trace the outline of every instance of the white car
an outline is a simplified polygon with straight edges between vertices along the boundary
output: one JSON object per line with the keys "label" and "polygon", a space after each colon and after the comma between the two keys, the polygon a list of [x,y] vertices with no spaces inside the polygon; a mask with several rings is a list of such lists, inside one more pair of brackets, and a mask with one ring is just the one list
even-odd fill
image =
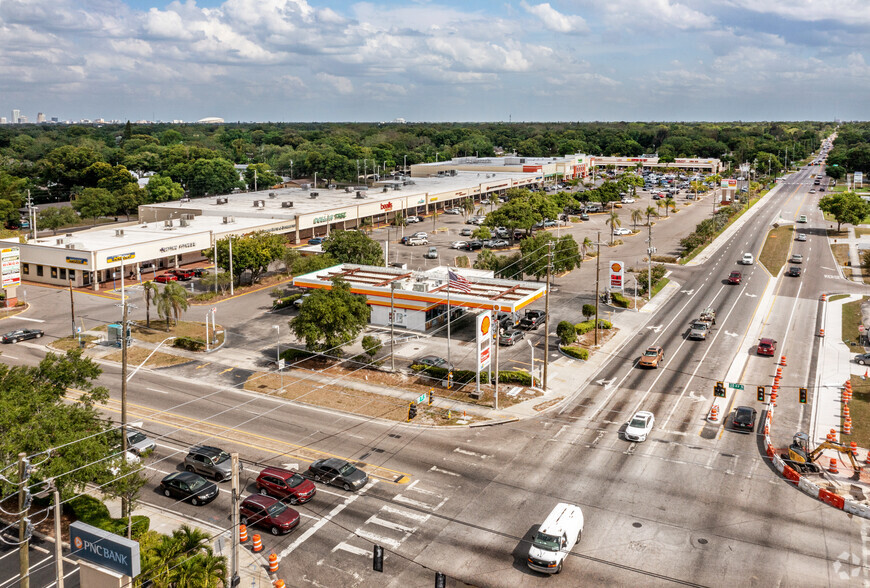
{"label": "white car", "polygon": [[423,245],[427,245],[429,240],[425,237],[419,237],[415,236],[410,238],[405,243],[410,246]]}
{"label": "white car", "polygon": [[305,293],[300,297],[293,301],[293,303],[296,308],[300,308],[311,294],[312,293]]}
{"label": "white car", "polygon": [[741,262],[744,265],[750,265],[754,264],[754,258],[753,254],[749,253],[744,253]]}
{"label": "white car", "polygon": [[459,208],[450,208],[445,210],[445,214],[452,215],[461,215],[463,212],[463,210]]}
{"label": "white car", "polygon": [[423,221],[422,217],[416,216],[410,216],[406,219],[406,223],[419,223]]}
{"label": "white car", "polygon": [[453,249],[463,249],[467,246],[467,242],[465,241],[455,241],[451,243],[450,248]]}
{"label": "white car", "polygon": [[411,238],[419,238],[428,239],[428,233],[426,232],[416,232],[411,235]]}
{"label": "white car", "polygon": [[621,202],[624,204],[630,204],[635,203],[635,199],[628,197],[630,198],[622,198]]}
{"label": "white car", "polygon": [[646,411],[638,411],[632,418],[627,425],[624,435],[628,441],[642,442],[646,440],[654,425],[655,419],[653,413]]}
{"label": "white car", "polygon": [[491,202],[489,199],[485,198],[481,200],[480,199],[480,204],[489,205]]}
{"label": "white car", "polygon": [[613,234],[618,236],[621,235],[628,235],[633,234],[631,230],[627,228],[618,228],[614,229]]}

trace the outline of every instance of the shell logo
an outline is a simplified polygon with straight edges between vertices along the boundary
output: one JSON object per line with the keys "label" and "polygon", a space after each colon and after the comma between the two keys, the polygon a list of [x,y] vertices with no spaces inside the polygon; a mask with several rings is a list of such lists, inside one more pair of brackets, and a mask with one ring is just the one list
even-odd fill
{"label": "shell logo", "polygon": [[491,325],[491,321],[490,316],[486,315],[483,319],[481,323],[481,335],[485,335],[489,334]]}
{"label": "shell logo", "polygon": [[611,270],[616,273],[621,271],[622,267],[621,263],[617,262],[613,262],[611,265]]}
{"label": "shell logo", "polygon": [[77,550],[81,550],[83,547],[83,543],[82,538],[78,536],[74,538],[74,544]]}

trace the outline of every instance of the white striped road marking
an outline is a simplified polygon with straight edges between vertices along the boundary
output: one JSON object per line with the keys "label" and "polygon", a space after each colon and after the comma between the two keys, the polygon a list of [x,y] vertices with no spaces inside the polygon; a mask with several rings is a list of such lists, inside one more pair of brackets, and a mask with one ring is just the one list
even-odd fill
{"label": "white striped road marking", "polygon": [[460,448],[455,448],[453,452],[458,453],[465,455],[471,456],[478,457],[482,459],[485,459],[493,456],[487,455],[465,450]]}
{"label": "white striped road marking", "polygon": [[443,496],[433,491],[423,489],[415,486],[421,480],[417,479],[406,487],[405,491],[411,490],[422,493],[435,496],[439,498]]}
{"label": "white striped road marking", "polygon": [[558,432],[556,432],[550,440],[551,441],[556,441],[561,434],[568,428],[568,425],[563,425]]}
{"label": "white striped road marking", "polygon": [[364,524],[374,524],[394,530],[410,534],[416,531],[418,527],[411,527],[383,519],[379,518],[377,515],[373,515],[366,520]]}
{"label": "white striped road marking", "polygon": [[372,551],[360,548],[352,545],[345,542],[341,542],[334,547],[331,551],[334,552],[340,549],[356,555],[360,555],[366,557],[373,557]]}
{"label": "white striped road marking", "polygon": [[30,318],[18,316],[13,316],[15,317],[9,317],[10,319],[14,319],[33,322],[44,323],[45,321],[46,320]]}
{"label": "white striped road marking", "polygon": [[430,469],[429,471],[435,472],[458,477],[460,476],[460,474],[450,471],[439,468],[438,467],[433,465]]}
{"label": "white striped road marking", "polygon": [[379,480],[373,479],[371,485],[368,485],[358,492],[348,497],[345,502],[338,505],[327,515],[315,523],[310,527],[295,541],[281,552],[278,556],[279,561],[291,553],[315,533],[335,516],[343,510],[353,502],[358,499],[360,495],[373,486]]}
{"label": "white striped road marking", "polygon": [[384,505],[381,509],[382,511],[387,512],[408,518],[416,521],[420,523],[424,523],[432,516],[428,514],[425,515],[404,509],[400,508],[395,508],[389,505]]}
{"label": "white striped road marking", "polygon": [[145,388],[148,390],[156,392],[163,394],[167,394],[170,393],[166,391],[153,388]]}
{"label": "white striped road marking", "polygon": [[18,360],[19,358],[3,353],[2,356],[5,359],[9,359]]}
{"label": "white striped road marking", "polygon": [[360,528],[355,530],[355,534],[361,538],[366,539],[378,545],[386,545],[396,550],[402,542],[391,538],[379,536],[373,533],[371,533]]}
{"label": "white striped road marking", "polygon": [[397,495],[392,499],[397,502],[398,502],[419,508],[427,510],[431,509],[430,505],[426,503],[419,501],[411,499],[405,497],[401,495]]}

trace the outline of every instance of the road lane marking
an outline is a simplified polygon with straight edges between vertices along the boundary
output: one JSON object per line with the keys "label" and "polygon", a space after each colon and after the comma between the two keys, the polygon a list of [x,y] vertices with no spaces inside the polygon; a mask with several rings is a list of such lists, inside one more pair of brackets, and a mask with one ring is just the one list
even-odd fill
{"label": "road lane marking", "polygon": [[225,373],[233,370],[235,368],[231,367],[220,372],[220,374],[224,374]]}
{"label": "road lane marking", "polygon": [[389,505],[384,505],[381,510],[387,512],[401,516],[416,521],[420,523],[424,523],[430,519],[431,517],[430,513],[425,515],[400,508],[395,508]]}
{"label": "road lane marking", "polygon": [[195,369],[200,369],[209,365],[211,365],[211,362],[207,362],[207,363],[202,364],[196,367]]}
{"label": "road lane marking", "polygon": [[9,317],[10,319],[14,319],[33,322],[44,323],[45,321],[46,320],[17,316],[12,316],[14,317]]}
{"label": "road lane marking", "polygon": [[444,474],[458,477],[461,475],[460,474],[447,470],[445,470],[433,465],[429,470],[430,471]]}
{"label": "road lane marking", "polygon": [[398,502],[419,508],[427,510],[431,509],[430,505],[424,502],[411,499],[405,497],[400,494],[393,497],[394,501]]}
{"label": "road lane marking", "polygon": [[149,388],[151,387],[145,389],[163,394],[170,394],[168,393],[170,392],[162,390],[153,388]]}
{"label": "road lane marking", "polygon": [[465,450],[457,447],[454,450],[455,453],[459,453],[465,455],[471,456],[478,457],[482,459],[485,459],[492,456]]}
{"label": "road lane marking", "polygon": [[335,546],[331,551],[333,553],[340,549],[348,552],[353,554],[371,558],[373,556],[372,551],[360,548],[347,543],[343,541]]}
{"label": "road lane marking", "polygon": [[391,538],[377,535],[361,528],[357,528],[354,534],[361,538],[368,540],[373,543],[379,545],[385,545],[390,547],[395,550],[400,546],[401,542],[402,541]]}
{"label": "road lane marking", "polygon": [[380,518],[375,514],[369,517],[364,524],[374,524],[393,530],[409,534],[415,532],[418,528],[404,525]]}

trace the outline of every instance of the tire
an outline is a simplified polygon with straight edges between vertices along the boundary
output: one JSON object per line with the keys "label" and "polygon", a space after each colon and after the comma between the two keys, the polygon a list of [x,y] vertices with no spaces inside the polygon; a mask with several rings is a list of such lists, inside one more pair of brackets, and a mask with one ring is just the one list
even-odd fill
{"label": "tire", "polygon": [[579,543],[581,541],[582,535],[582,528],[579,532],[578,530],[577,541],[575,542]]}
{"label": "tire", "polygon": [[185,467],[186,471],[187,471],[191,473],[195,473],[195,469],[193,466],[189,465],[188,465]]}
{"label": "tire", "polygon": [[280,535],[281,533],[280,529],[274,526],[272,526],[270,530],[273,535]]}
{"label": "tire", "polygon": [[41,338],[43,335],[43,333],[38,333],[40,334],[37,334],[36,338]]}
{"label": "tire", "polygon": [[195,497],[194,496],[191,500],[191,504],[194,506],[199,506],[199,500]]}
{"label": "tire", "polygon": [[321,482],[321,477],[319,474],[315,474],[314,477],[314,481],[319,482]]}
{"label": "tire", "polygon": [[861,359],[863,360],[859,360],[856,362],[860,365],[866,365],[866,364],[865,360]]}
{"label": "tire", "polygon": [[168,490],[170,489],[164,489],[163,494],[167,497],[171,497],[171,492]]}
{"label": "tire", "polygon": [[214,478],[216,482],[221,482],[224,480],[224,476],[220,472],[216,472],[214,475]]}
{"label": "tire", "polygon": [[557,566],[555,573],[557,574],[561,572],[562,568],[562,563],[564,562],[560,562]]}
{"label": "tire", "polygon": [[343,485],[343,489],[346,491],[350,491],[351,490],[351,486],[347,483],[345,482]]}
{"label": "tire", "polygon": [[266,488],[264,487],[262,487],[258,489],[259,494],[263,496],[269,496],[269,494]]}

